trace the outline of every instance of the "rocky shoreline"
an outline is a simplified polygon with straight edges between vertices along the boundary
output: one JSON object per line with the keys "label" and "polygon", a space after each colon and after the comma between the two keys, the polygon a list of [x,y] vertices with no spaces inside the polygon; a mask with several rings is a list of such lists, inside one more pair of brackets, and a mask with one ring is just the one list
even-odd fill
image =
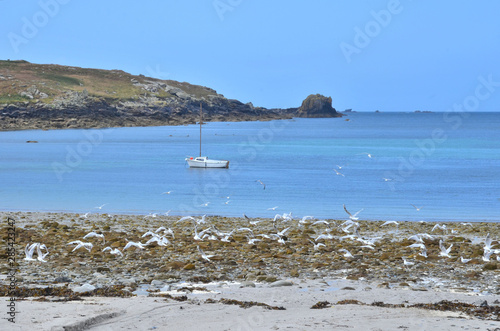
{"label": "rocky shoreline", "polygon": [[0,131],[36,129],[58,129],[180,125],[197,123],[201,104],[205,121],[263,121],[296,117],[343,117],[332,106],[332,99],[318,94],[308,96],[299,108],[273,108],[255,107],[251,102],[243,103],[237,100],[227,98],[208,87],[170,80],[162,80],[141,75],[132,75],[120,70],[105,70],[53,65],[34,64],[24,61],[0,61]]}
{"label": "rocky shoreline", "polygon": [[[500,320],[500,248],[498,223],[467,223],[399,222],[299,219],[284,215],[276,219],[252,218],[229,218],[218,216],[184,218],[180,216],[87,214],[30,212],[2,212],[2,244],[6,247],[9,228],[16,230],[15,292],[9,292],[11,267],[7,263],[7,250],[1,252],[0,295],[8,300],[14,293],[20,313],[15,324],[0,320],[0,327],[18,330],[35,327],[42,330],[146,328],[164,330],[175,328],[199,330],[194,320],[203,321],[206,330],[242,329],[263,330],[284,328],[294,330],[367,330],[365,322],[369,319],[373,330],[418,330],[435,329],[446,330],[480,328],[487,330]],[[34,252],[31,261],[26,260],[25,247],[37,243],[45,245],[38,253]],[[131,242],[142,243],[144,248],[123,248]],[[427,258],[423,256],[419,243],[425,245]],[[79,240],[88,247],[76,248]]]}
{"label": "rocky shoreline", "polygon": [[[499,223],[444,223],[446,230],[433,229],[436,223],[401,222],[398,226],[391,224],[382,227],[383,221],[359,221],[358,233],[351,228],[345,230],[344,221],[330,220],[313,225],[316,220],[305,221],[302,225],[297,219],[287,220],[230,218],[215,216],[207,217],[205,223],[196,225],[194,220],[177,221],[182,217],[168,216],[147,217],[143,216],[92,214],[86,217],[77,214],[20,212],[16,213],[2,213],[3,224],[7,224],[7,217],[14,219],[17,233],[17,276],[20,285],[29,287],[67,285],[72,288],[88,284],[94,288],[122,285],[125,292],[134,292],[140,284],[170,284],[182,282],[207,283],[217,281],[259,282],[270,283],[290,279],[312,279],[333,278],[377,282],[379,287],[411,289],[417,291],[430,290],[500,294],[500,257],[500,245],[497,240],[500,236]],[[33,243],[45,244],[49,253],[45,262],[25,260],[24,246]],[[158,231],[166,242],[153,241],[142,249],[134,247],[123,250],[128,241],[146,243],[161,226],[173,232],[165,235],[163,230]],[[431,237],[421,239],[427,249],[427,257],[422,256],[419,248],[411,245],[417,242],[409,237],[427,232]],[[72,251],[76,245],[67,245],[76,240],[93,243],[90,252],[83,247]],[[487,235],[492,239],[490,261],[483,261]],[[446,248],[452,245],[448,258],[440,255],[440,240]],[[124,257],[101,251],[107,246],[121,251]],[[82,238],[90,232],[104,235],[104,241],[99,237]],[[2,270],[4,275],[9,271],[4,252]],[[198,247],[208,255],[214,255],[208,260],[203,258]],[[463,263],[461,257],[471,260]]]}

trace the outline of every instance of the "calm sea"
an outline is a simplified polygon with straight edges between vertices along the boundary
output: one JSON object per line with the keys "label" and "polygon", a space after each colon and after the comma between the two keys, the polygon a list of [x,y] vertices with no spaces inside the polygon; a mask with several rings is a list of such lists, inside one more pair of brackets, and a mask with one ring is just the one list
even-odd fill
{"label": "calm sea", "polygon": [[295,217],[310,215],[320,218],[346,219],[343,204],[353,213],[361,209],[360,218],[373,220],[480,221],[500,221],[500,113],[353,113],[341,119],[299,119],[265,122],[209,123],[203,126],[203,154],[215,159],[230,159],[230,169],[189,169],[184,159],[199,153],[199,129],[197,125],[164,127],[0,132],[0,210],[92,212],[145,214],[170,212],[171,215],[211,215],[265,217],[292,212]]}

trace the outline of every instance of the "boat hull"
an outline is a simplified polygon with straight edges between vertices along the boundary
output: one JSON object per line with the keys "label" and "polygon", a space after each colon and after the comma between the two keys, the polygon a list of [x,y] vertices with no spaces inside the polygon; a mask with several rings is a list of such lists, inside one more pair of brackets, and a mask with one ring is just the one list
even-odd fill
{"label": "boat hull", "polygon": [[228,168],[229,166],[229,161],[225,160],[212,160],[205,157],[202,157],[198,158],[186,158],[186,160],[190,168]]}

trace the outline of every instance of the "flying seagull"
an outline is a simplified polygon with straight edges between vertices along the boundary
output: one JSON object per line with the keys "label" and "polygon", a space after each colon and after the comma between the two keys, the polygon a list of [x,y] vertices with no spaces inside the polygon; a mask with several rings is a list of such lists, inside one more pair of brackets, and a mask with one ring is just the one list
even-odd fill
{"label": "flying seagull", "polygon": [[109,203],[106,203],[102,205],[97,207],[93,207],[96,209],[102,210],[103,207]]}
{"label": "flying seagull", "polygon": [[90,252],[93,247],[93,244],[91,243],[86,243],[79,240],[75,241],[73,241],[67,244],[67,245],[76,244],[78,245],[72,250],[72,252],[76,250],[81,247],[85,248],[86,249]]}
{"label": "flying seagull", "polygon": [[108,246],[101,251],[103,252],[108,251],[109,249],[110,253],[110,254],[117,255],[119,255],[123,257],[123,253],[117,248],[112,249],[112,248]]}
{"label": "flying seagull", "polygon": [[360,210],[355,213],[354,215],[349,212],[346,208],[345,204],[343,205],[344,209],[349,216],[350,219],[354,221],[360,219],[357,216],[363,209]]}
{"label": "flying seagull", "polygon": [[410,205],[412,206],[418,211],[419,211],[424,207],[418,207],[413,204]]}
{"label": "flying seagull", "polygon": [[335,171],[336,175],[339,175],[344,177],[346,176],[338,171],[339,170],[333,169]]}
{"label": "flying seagull", "polygon": [[265,190],[266,186],[261,180],[256,180],[256,182],[261,183],[259,184],[263,185],[263,189]]}
{"label": "flying seagull", "polygon": [[199,252],[200,253],[202,258],[209,262],[213,262],[209,259],[211,258],[215,256],[216,255],[206,255],[203,250],[202,251],[198,245],[197,248]]}

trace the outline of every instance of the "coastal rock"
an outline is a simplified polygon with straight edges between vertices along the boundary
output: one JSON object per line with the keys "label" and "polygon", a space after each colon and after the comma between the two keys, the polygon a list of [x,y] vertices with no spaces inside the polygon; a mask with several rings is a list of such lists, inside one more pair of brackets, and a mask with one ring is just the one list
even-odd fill
{"label": "coastal rock", "polygon": [[97,288],[96,287],[90,284],[86,283],[81,286],[74,288],[73,291],[79,293],[83,293],[92,291]]}
{"label": "coastal rock", "polygon": [[303,101],[301,106],[298,108],[297,112],[299,117],[317,118],[330,117],[341,117],[342,115],[335,110],[332,106],[332,97],[326,97],[320,94],[311,94]]}

